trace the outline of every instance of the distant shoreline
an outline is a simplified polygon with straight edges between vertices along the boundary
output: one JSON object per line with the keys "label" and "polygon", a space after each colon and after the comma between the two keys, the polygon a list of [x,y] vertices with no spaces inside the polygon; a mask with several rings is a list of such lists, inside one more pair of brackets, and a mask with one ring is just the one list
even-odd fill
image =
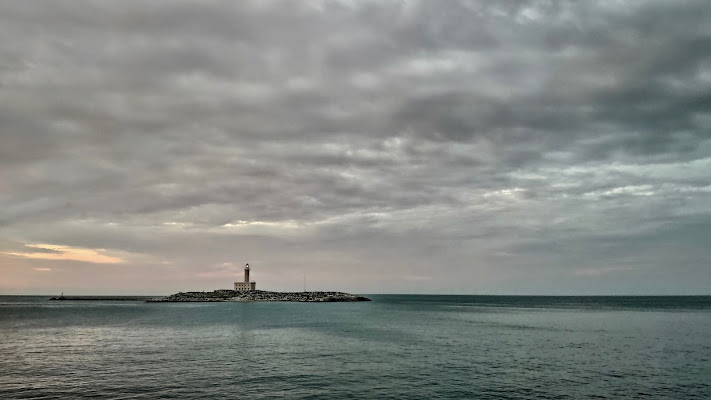
{"label": "distant shoreline", "polygon": [[[537,294],[438,294],[424,293],[420,294],[416,293],[370,293],[365,296],[407,296],[442,297],[468,297],[491,298],[579,298],[587,299],[614,298],[690,298],[711,297],[711,294],[621,294],[611,295],[607,294],[563,295]],[[53,296],[49,294],[0,294],[0,297],[39,297],[50,298],[47,300],[87,301],[96,301],[100,300],[111,301],[143,301],[151,299],[158,299],[168,297],[164,295],[83,295],[59,296]],[[300,292],[284,292],[287,293],[302,293]],[[185,292],[188,293],[196,293],[194,292]]]}

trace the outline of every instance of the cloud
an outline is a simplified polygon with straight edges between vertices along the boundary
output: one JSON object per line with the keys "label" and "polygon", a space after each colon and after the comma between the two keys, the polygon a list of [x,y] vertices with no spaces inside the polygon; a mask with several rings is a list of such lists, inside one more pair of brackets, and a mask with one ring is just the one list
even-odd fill
{"label": "cloud", "polygon": [[[625,276],[632,291],[669,286],[673,292],[706,291],[701,260],[711,255],[701,244],[677,253],[663,250],[667,245],[684,247],[694,236],[708,233],[711,214],[708,171],[711,166],[709,94],[711,90],[711,13],[706,2],[528,1],[247,2],[236,7],[222,1],[179,2],[168,7],[136,0],[84,6],[58,0],[40,7],[28,1],[0,4],[0,226],[0,260],[20,272],[19,261],[121,260],[144,273],[120,278],[126,287],[148,280],[165,281],[166,292],[203,273],[205,283],[219,288],[218,275],[210,266],[256,258],[273,269],[274,288],[286,287],[305,270],[323,278],[322,286],[362,291],[408,290],[402,276],[430,276],[429,265],[442,265],[427,290],[477,292],[557,291],[574,283],[560,280],[578,270],[596,270],[623,262],[642,266]],[[52,247],[17,250],[21,243],[53,243]],[[610,241],[621,244],[609,253]]]}
{"label": "cloud", "polygon": [[432,277],[428,276],[406,276],[402,278],[409,281],[428,281],[432,280]]}
{"label": "cloud", "polygon": [[[14,256],[34,259],[53,260],[70,260],[101,264],[114,264],[123,262],[122,258],[101,254],[106,251],[102,249],[72,248],[68,246],[45,244],[27,244],[25,246],[36,250],[32,252],[4,252],[3,254]],[[52,269],[43,268],[35,269],[36,270],[47,271]]]}
{"label": "cloud", "polygon": [[615,267],[604,267],[600,268],[579,269],[574,271],[573,274],[577,276],[591,276],[596,277],[605,274],[617,273],[622,272],[627,272],[627,269],[623,268]]}

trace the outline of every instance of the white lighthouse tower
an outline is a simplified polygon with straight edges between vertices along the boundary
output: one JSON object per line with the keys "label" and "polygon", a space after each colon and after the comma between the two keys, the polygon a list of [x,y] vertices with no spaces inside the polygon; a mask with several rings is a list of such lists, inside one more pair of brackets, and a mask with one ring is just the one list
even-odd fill
{"label": "white lighthouse tower", "polygon": [[250,282],[250,276],[249,278],[250,271],[250,267],[247,262],[244,269],[244,282],[234,282],[234,290],[239,291],[251,291],[255,290],[256,286],[256,282]]}

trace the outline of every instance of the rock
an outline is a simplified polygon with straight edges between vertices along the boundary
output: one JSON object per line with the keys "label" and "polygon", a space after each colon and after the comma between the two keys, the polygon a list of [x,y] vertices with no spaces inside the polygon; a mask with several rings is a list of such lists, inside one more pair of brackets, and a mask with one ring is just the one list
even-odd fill
{"label": "rock", "polygon": [[256,290],[252,291],[244,291],[226,290],[222,289],[211,292],[181,292],[168,296],[164,298],[147,300],[147,302],[239,302],[262,301],[312,302],[341,302],[372,301],[365,297],[342,292],[276,292]]}

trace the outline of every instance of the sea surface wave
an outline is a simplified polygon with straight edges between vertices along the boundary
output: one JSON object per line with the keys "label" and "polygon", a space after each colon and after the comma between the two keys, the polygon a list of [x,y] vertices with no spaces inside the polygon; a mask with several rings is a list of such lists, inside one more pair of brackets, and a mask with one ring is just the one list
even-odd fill
{"label": "sea surface wave", "polygon": [[605,399],[711,399],[711,296],[601,297],[367,295],[374,301],[360,303],[146,303],[138,301],[48,301],[49,296],[0,296],[0,399],[61,399],[74,398],[137,399],[175,399],[241,398],[250,399]]}

